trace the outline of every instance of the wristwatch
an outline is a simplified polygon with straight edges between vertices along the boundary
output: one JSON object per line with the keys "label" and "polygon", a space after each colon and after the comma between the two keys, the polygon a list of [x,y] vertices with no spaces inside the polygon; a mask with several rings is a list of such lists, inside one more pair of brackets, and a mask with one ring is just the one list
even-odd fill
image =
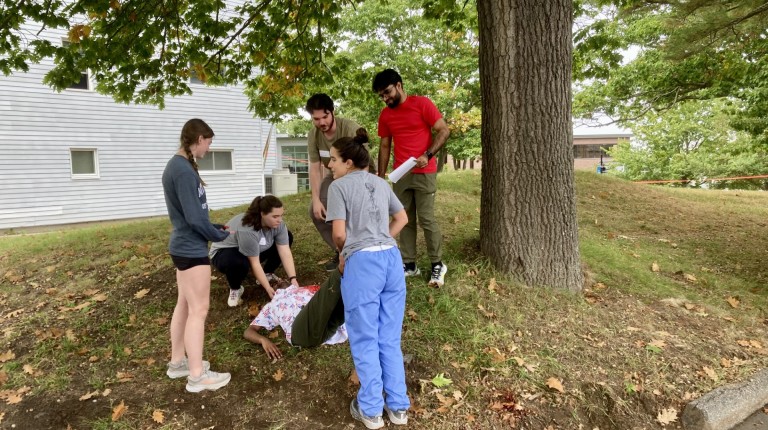
{"label": "wristwatch", "polygon": [[432,157],[433,159],[434,154],[428,150],[425,153],[425,154],[427,157],[429,161]]}

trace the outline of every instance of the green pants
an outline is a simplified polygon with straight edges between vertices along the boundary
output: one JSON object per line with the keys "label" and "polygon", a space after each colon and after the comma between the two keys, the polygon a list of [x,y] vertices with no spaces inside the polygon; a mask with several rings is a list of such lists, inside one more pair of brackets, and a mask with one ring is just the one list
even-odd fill
{"label": "green pants", "polygon": [[442,262],[442,235],[434,213],[434,207],[436,187],[436,173],[428,174],[415,174],[409,173],[393,185],[393,189],[398,198],[403,205],[408,217],[408,223],[401,231],[399,239],[399,245],[404,263],[416,262],[416,255],[417,223],[422,228],[427,248],[427,252],[431,263]]}
{"label": "green pants", "polygon": [[324,282],[308,303],[304,306],[295,319],[292,326],[292,345],[302,347],[313,347],[318,346],[331,337],[344,322],[344,307],[341,292],[341,274],[337,269],[330,273],[330,277]]}

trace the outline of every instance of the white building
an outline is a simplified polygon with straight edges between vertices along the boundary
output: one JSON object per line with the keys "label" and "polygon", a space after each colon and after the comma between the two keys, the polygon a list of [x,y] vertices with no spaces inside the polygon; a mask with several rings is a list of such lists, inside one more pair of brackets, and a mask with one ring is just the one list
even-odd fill
{"label": "white building", "polygon": [[[59,93],[41,83],[45,73],[53,67],[53,62],[30,65],[30,72],[0,77],[0,229],[165,215],[166,211],[161,182],[161,176],[166,163],[179,147],[179,137],[182,126],[190,118],[201,118],[209,124],[216,134],[211,153],[200,161],[201,175],[207,184],[208,201],[212,210],[239,205],[267,192],[265,176],[281,165],[277,152],[276,133],[268,121],[254,118],[247,108],[248,102],[240,87],[211,88],[193,83],[194,95],[167,99],[164,111],[152,106],[117,104],[109,97],[95,92],[87,74],[71,88]],[[65,34],[53,34],[48,37],[56,43],[63,43]]]}

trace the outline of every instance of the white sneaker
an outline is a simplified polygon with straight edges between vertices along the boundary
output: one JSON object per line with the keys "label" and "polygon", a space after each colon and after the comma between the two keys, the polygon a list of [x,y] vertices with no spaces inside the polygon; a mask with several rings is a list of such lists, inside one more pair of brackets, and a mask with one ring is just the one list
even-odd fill
{"label": "white sneaker", "polygon": [[244,288],[241,286],[239,289],[235,290],[230,289],[230,292],[229,297],[227,302],[229,307],[235,307],[239,305],[241,301],[241,298],[244,292]]}
{"label": "white sneaker", "polygon": [[223,387],[229,383],[231,378],[231,373],[220,373],[209,370],[205,370],[200,377],[196,378],[189,376],[187,378],[186,390],[190,392],[197,393],[206,390],[216,390]]}
{"label": "white sneaker", "polygon": [[429,286],[433,286],[442,287],[444,284],[444,278],[447,271],[447,266],[443,263],[433,266],[430,280],[428,284]]}
{"label": "white sneaker", "polygon": [[[168,377],[173,379],[183,377],[189,376],[189,372],[188,361],[186,357],[178,363],[167,362],[167,371],[166,373]],[[206,371],[210,369],[210,364],[208,361],[202,360],[203,371]]]}

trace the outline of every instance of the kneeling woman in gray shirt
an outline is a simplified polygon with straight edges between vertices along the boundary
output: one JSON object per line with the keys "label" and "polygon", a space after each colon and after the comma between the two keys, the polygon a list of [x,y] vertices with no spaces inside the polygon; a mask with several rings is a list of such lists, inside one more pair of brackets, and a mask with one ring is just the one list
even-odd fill
{"label": "kneeling woman in gray shirt", "polygon": [[282,201],[274,195],[259,196],[254,199],[246,212],[235,216],[227,224],[231,235],[223,241],[212,244],[209,255],[213,265],[226,276],[230,289],[228,303],[230,307],[237,307],[244,291],[242,283],[251,270],[254,274],[255,278],[265,290],[271,299],[275,293],[269,282],[274,276],[274,271],[282,264],[291,283],[298,287],[294,261],[290,247],[294,238],[283,221],[284,210]]}

